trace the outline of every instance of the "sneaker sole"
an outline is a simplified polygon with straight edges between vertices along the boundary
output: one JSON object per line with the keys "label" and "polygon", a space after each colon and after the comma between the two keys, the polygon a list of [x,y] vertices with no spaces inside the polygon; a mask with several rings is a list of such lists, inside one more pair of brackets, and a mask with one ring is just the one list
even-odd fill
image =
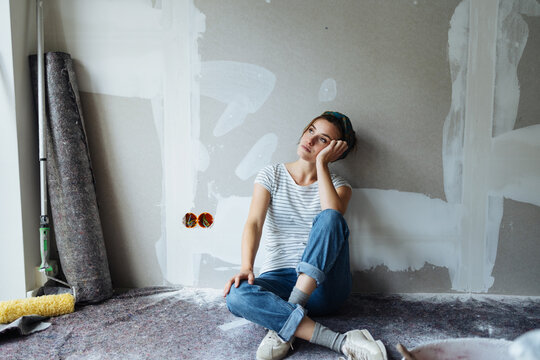
{"label": "sneaker sole", "polygon": [[374,342],[378,345],[378,346],[383,356],[383,358],[384,360],[388,360],[386,349],[382,341],[378,340]]}

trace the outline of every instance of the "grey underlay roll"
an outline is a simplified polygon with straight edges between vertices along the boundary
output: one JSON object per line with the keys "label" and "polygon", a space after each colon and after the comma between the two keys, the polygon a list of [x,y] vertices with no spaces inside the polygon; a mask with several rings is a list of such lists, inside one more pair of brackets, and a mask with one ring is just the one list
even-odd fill
{"label": "grey underlay roll", "polygon": [[[58,52],[45,53],[45,100],[47,111],[47,174],[49,198],[56,242],[63,272],[67,280],[77,290],[77,302],[96,302],[109,298],[112,294],[112,286],[95,191],[95,186],[84,126],[77,83],[70,54]],[[35,98],[37,99],[37,56],[30,56],[30,64]]]}

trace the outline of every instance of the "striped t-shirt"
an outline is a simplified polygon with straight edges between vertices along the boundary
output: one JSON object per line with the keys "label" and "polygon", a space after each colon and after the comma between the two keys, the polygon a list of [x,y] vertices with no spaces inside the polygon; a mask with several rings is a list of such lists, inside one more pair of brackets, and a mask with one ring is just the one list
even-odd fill
{"label": "striped t-shirt", "polygon": [[[321,211],[321,207],[317,181],[305,187],[298,185],[290,175],[284,164],[267,165],[256,176],[255,182],[265,187],[270,192],[271,196],[265,222],[266,244],[267,256],[259,273],[285,268],[296,268],[306,246],[314,217]],[[343,186],[351,187],[347,181],[338,175],[331,174],[332,183],[336,189]]]}

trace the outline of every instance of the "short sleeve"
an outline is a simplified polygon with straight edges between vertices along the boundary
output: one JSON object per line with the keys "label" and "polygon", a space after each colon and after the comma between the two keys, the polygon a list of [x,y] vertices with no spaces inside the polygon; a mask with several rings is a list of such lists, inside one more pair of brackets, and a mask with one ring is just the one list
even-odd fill
{"label": "short sleeve", "polygon": [[259,171],[255,179],[254,183],[257,183],[261,185],[267,189],[271,194],[275,180],[275,165],[268,165]]}
{"label": "short sleeve", "polygon": [[339,187],[346,186],[352,189],[352,187],[348,182],[347,180],[346,180],[342,177],[338,175],[332,174],[332,182],[333,184],[335,189],[338,189]]}

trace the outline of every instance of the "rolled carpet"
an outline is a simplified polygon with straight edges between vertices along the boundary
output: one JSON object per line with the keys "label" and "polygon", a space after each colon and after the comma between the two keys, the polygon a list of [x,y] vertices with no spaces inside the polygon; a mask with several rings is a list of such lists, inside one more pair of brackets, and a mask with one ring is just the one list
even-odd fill
{"label": "rolled carpet", "polygon": [[[102,301],[111,297],[113,292],[95,188],[94,175],[89,152],[78,88],[71,55],[60,52],[50,52],[45,54],[47,122],[47,183],[56,243],[62,270],[68,283],[76,290],[77,303],[90,303]],[[37,95],[37,56],[30,56],[30,63],[35,92]]]}
{"label": "rolled carpet", "polygon": [[23,299],[4,301],[0,302],[0,323],[10,323],[23,316],[28,315],[37,315],[49,317],[52,316],[57,316],[74,312],[75,299],[72,294],[66,293],[65,294],[55,295],[47,295]]}

